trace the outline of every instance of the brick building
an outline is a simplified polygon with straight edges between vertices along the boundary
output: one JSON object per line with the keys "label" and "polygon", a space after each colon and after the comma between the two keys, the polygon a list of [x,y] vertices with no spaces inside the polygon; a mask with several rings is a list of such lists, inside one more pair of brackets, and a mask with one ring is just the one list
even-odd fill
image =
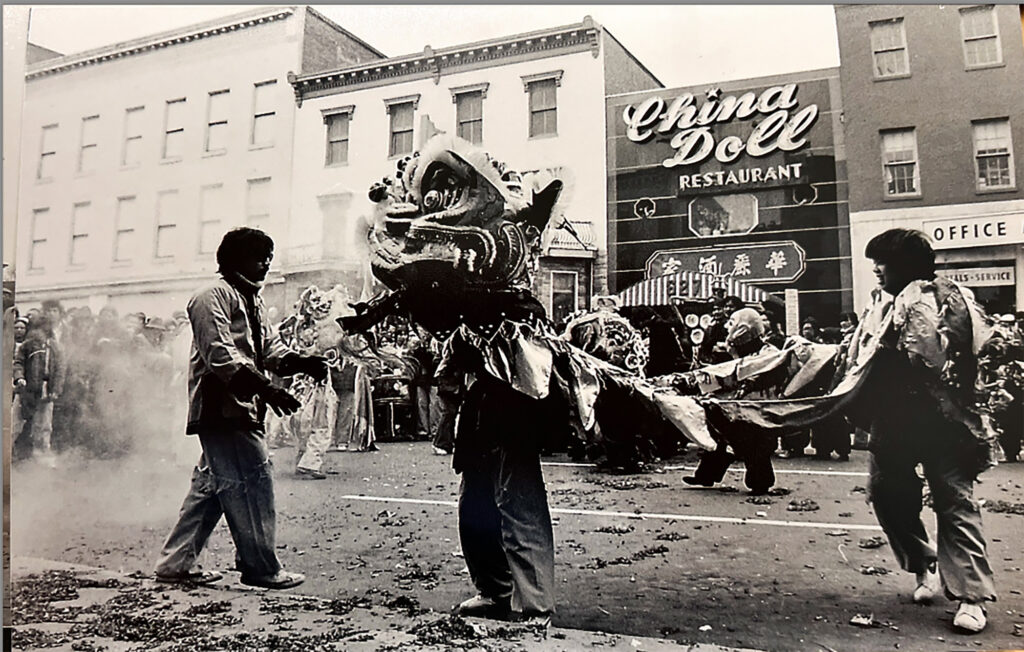
{"label": "brick building", "polygon": [[862,253],[869,238],[892,227],[921,229],[933,239],[940,273],[949,275],[974,288],[977,297],[992,312],[1000,313],[1024,309],[1024,172],[1020,160],[1024,149],[1024,40],[1022,34],[1022,9],[1017,5],[944,6],[924,5],[837,5],[835,10],[839,36],[849,187],[854,299],[858,309],[863,308],[876,281]]}

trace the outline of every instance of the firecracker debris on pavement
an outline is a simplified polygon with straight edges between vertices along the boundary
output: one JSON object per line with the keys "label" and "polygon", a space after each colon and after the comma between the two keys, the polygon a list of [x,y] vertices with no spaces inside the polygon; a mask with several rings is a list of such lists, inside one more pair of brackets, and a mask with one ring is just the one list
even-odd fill
{"label": "firecracker debris on pavement", "polygon": [[139,573],[120,573],[88,566],[25,557],[12,559],[13,649],[125,652],[137,650],[160,650],[164,652],[193,652],[199,650],[251,651],[268,650],[307,652],[314,650],[465,650],[488,651],[515,650],[575,650],[586,649],[648,651],[685,649],[694,652],[744,652],[739,649],[708,644],[684,645],[661,639],[459,617],[420,607],[416,599],[382,590],[368,590],[365,595],[331,599],[307,596],[295,591],[275,592],[243,586],[231,572],[220,583],[204,586],[163,584]]}

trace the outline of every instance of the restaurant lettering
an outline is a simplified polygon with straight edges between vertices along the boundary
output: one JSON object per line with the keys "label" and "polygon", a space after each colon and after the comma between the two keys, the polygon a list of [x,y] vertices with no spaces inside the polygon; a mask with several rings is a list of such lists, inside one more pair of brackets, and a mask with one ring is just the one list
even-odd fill
{"label": "restaurant lettering", "polygon": [[719,186],[752,184],[792,180],[800,178],[802,163],[789,164],[765,167],[745,168],[727,171],[721,171],[683,175],[679,177],[679,190],[703,188]]}
{"label": "restaurant lettering", "polygon": [[[630,105],[624,109],[622,117],[627,128],[626,135],[632,142],[643,143],[658,135],[666,135],[675,131],[669,143],[676,151],[674,156],[663,161],[663,167],[700,164],[713,156],[721,163],[732,163],[745,153],[753,157],[762,157],[777,151],[794,151],[807,145],[806,136],[818,117],[818,106],[813,104],[791,113],[797,106],[797,84],[788,84],[767,88],[759,94],[752,92],[721,97],[718,89],[709,89],[706,94],[708,100],[698,105],[693,93],[685,93],[668,103],[659,96],[650,97],[636,106]],[[709,126],[750,118],[757,115],[764,116],[747,137],[729,136],[717,140]]]}

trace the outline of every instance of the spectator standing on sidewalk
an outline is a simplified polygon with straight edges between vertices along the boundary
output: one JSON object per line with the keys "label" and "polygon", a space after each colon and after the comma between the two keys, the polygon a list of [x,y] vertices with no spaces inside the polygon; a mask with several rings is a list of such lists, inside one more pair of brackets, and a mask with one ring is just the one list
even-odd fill
{"label": "spectator standing on sidewalk", "polygon": [[220,279],[195,294],[187,305],[193,336],[189,383],[190,408],[186,432],[199,437],[203,452],[193,474],[191,486],[175,524],[165,543],[155,571],[158,581],[208,583],[221,579],[221,573],[199,570],[194,564],[221,516],[225,515],[236,549],[236,557],[243,584],[274,589],[290,588],[304,582],[304,575],[284,571],[276,553],[276,517],[271,467],[264,432],[266,406],[281,414],[293,413],[301,405],[288,391],[274,386],[264,371],[269,368],[284,376],[301,372],[323,379],[328,371],[323,358],[301,356],[288,350],[268,326],[260,293],[273,257],[273,240],[262,231],[242,226],[225,234],[217,251]]}
{"label": "spectator standing on sidewalk", "polygon": [[44,312],[40,312],[30,319],[25,340],[19,347],[13,365],[13,378],[20,405],[21,431],[15,435],[12,459],[18,461],[37,455],[51,466],[55,465],[52,449],[53,415],[54,403],[60,396],[63,389],[65,374],[65,366],[62,352],[54,336],[50,317]]}

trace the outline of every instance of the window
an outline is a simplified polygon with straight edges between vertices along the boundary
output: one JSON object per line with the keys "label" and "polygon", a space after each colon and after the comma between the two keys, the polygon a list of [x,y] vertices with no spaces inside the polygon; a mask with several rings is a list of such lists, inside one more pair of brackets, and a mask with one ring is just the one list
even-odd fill
{"label": "window", "polygon": [[995,13],[992,5],[960,9],[963,44],[965,63],[968,68],[988,66],[1002,63],[1001,50]]}
{"label": "window", "polygon": [[457,135],[462,138],[474,144],[481,144],[483,132],[483,118],[482,113],[483,95],[482,91],[460,93],[455,96],[456,110]]}
{"label": "window", "polygon": [[199,254],[213,254],[220,242],[221,232],[221,217],[223,209],[223,188],[222,184],[201,187],[200,195]]}
{"label": "window", "polygon": [[154,254],[156,258],[170,258],[174,256],[175,236],[176,228],[180,212],[180,198],[177,190],[161,191],[157,196],[156,219],[156,234]]}
{"label": "window", "polygon": [[875,78],[901,77],[909,74],[909,64],[903,18],[888,19],[869,23],[871,44],[873,56],[874,74]]}
{"label": "window", "polygon": [[577,272],[551,271],[551,320],[557,324],[561,322],[577,310],[578,278]]}
{"label": "window", "polygon": [[226,151],[227,145],[229,99],[229,90],[221,90],[209,93],[208,100],[207,135],[206,133],[205,153]]}
{"label": "window", "polygon": [[1014,188],[1015,182],[1012,155],[1011,131],[1008,119],[977,121],[972,124],[977,177],[977,186],[978,190]]}
{"label": "window", "polygon": [[49,208],[41,208],[33,210],[31,229],[31,240],[29,254],[29,270],[42,270],[44,261],[48,258],[46,231],[46,223],[49,217]]}
{"label": "window", "polygon": [[132,166],[140,164],[141,160],[142,140],[142,120],[144,107],[140,106],[126,109],[125,115],[124,138],[124,143],[122,155],[122,165],[127,166]]}
{"label": "window", "polygon": [[523,76],[524,88],[529,95],[529,137],[557,135],[557,87],[561,85],[562,70],[550,73]]}
{"label": "window", "polygon": [[413,149],[413,130],[415,102],[404,102],[388,105],[388,111],[390,115],[390,130],[389,157],[395,157],[411,153]]}
{"label": "window", "polygon": [[276,88],[276,80],[272,80],[255,84],[254,89],[254,116],[250,143],[254,146],[268,146],[273,145],[273,126],[276,113],[273,102],[273,92]]}
{"label": "window", "polygon": [[52,179],[55,169],[57,129],[58,124],[43,126],[41,136],[40,158],[37,173],[37,179]]}
{"label": "window", "polygon": [[131,255],[135,247],[136,201],[134,196],[118,197],[114,246],[114,262],[126,262],[131,260]]}
{"label": "window", "polygon": [[902,129],[882,132],[882,157],[887,197],[920,195],[916,137],[914,129]]}
{"label": "window", "polygon": [[92,218],[91,203],[87,202],[73,204],[71,242],[69,263],[73,266],[81,266],[87,264],[89,255],[88,244],[89,231],[92,225]]}
{"label": "window", "polygon": [[246,225],[265,230],[271,217],[271,196],[270,192],[271,186],[271,178],[248,179],[246,206]]}
{"label": "window", "polygon": [[99,115],[82,118],[81,133],[81,140],[78,167],[78,173],[86,173],[94,171],[96,162],[96,156],[98,145],[98,135]]}
{"label": "window", "polygon": [[322,111],[327,135],[325,162],[325,166],[338,165],[344,165],[348,163],[349,143],[349,128],[354,109],[354,105],[335,109],[326,109]]}
{"label": "window", "polygon": [[166,101],[165,134],[163,152],[163,159],[177,159],[182,156],[184,149],[184,124],[185,98]]}

